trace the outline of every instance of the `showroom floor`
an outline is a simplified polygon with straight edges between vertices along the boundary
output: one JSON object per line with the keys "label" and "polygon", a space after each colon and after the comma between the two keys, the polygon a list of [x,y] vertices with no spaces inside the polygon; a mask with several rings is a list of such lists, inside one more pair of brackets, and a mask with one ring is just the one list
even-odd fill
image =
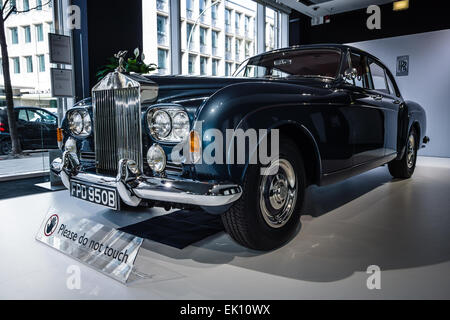
{"label": "showroom floor", "polygon": [[[385,166],[332,186],[309,188],[299,231],[296,237],[284,247],[269,253],[254,252],[237,245],[223,232],[181,250],[149,240],[144,241],[137,263],[153,279],[137,281],[126,286],[36,241],[34,237],[49,207],[58,206],[105,224],[123,226],[161,214],[162,210],[139,210],[119,214],[70,198],[67,192],[43,193],[0,200],[0,298],[77,299],[309,299],[364,298],[450,298],[450,159],[426,158],[420,157],[414,179],[402,181],[392,180]],[[381,290],[368,290],[366,283],[369,275],[365,272],[371,264],[381,267]],[[81,289],[69,290],[66,284],[68,278],[67,267],[78,264],[81,271]]]}

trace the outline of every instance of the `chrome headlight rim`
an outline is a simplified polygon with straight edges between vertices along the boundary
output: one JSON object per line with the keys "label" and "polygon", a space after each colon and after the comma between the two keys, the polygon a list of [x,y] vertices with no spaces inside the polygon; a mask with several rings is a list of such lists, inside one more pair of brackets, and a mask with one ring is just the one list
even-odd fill
{"label": "chrome headlight rim", "polygon": [[[148,130],[151,137],[155,142],[164,143],[179,143],[185,140],[189,137],[191,122],[188,113],[181,106],[155,106],[148,109],[146,117]],[[163,136],[156,134],[154,130],[152,130],[152,121],[154,117],[158,112],[163,112],[169,116],[170,120],[170,131],[167,135]],[[186,127],[183,134],[179,134],[176,130],[180,130],[180,127],[176,124],[177,117],[181,116],[185,117],[186,123],[184,124]]]}
{"label": "chrome headlight rim", "polygon": [[[77,138],[84,138],[90,136],[92,133],[92,119],[88,111],[84,109],[74,109],[68,111],[67,117],[69,130],[72,137]],[[78,125],[74,126],[74,118],[77,117]]]}
{"label": "chrome headlight rim", "polygon": [[[170,115],[166,110],[160,109],[156,109],[154,110],[153,110],[147,114],[147,119],[148,127],[152,136],[159,140],[163,140],[165,139],[171,134],[172,130],[172,119]],[[159,130],[154,128],[156,123],[154,121],[157,116],[166,117],[167,119],[167,124],[166,122],[167,127],[165,131],[162,133],[157,131]]]}

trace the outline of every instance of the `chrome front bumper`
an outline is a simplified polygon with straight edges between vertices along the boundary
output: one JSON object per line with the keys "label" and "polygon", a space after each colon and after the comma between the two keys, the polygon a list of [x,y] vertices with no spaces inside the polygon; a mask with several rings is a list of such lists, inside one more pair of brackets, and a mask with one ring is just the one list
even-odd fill
{"label": "chrome front bumper", "polygon": [[217,207],[226,206],[231,204],[240,198],[242,190],[240,186],[233,184],[214,184],[185,179],[174,179],[144,176],[137,167],[134,161],[123,159],[119,161],[118,172],[116,177],[80,172],[80,163],[77,155],[66,151],[61,158],[55,159],[51,165],[51,170],[60,177],[65,187],[70,190],[70,181],[72,178],[85,183],[108,187],[116,188],[123,202],[131,206],[138,206],[143,199],[162,202],[194,205],[204,207]]}

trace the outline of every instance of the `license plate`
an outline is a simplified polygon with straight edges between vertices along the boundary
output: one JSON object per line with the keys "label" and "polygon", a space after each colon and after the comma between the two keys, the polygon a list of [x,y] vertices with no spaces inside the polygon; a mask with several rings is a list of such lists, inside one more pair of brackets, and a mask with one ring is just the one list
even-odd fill
{"label": "license plate", "polygon": [[113,188],[110,188],[91,184],[87,184],[76,180],[70,180],[70,192],[71,196],[93,203],[97,204],[116,210],[119,208],[118,201],[117,190]]}

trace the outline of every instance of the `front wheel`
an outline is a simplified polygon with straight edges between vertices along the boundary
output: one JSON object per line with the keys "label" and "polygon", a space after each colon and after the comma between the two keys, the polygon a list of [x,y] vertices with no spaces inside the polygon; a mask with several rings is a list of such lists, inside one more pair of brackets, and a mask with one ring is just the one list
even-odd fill
{"label": "front wheel", "polygon": [[300,153],[291,139],[281,138],[279,159],[273,161],[268,167],[261,169],[261,165],[251,165],[247,170],[243,185],[243,194],[229,210],[221,215],[227,233],[240,244],[249,248],[257,250],[270,250],[278,247],[289,241],[295,232],[300,221],[300,209],[303,202],[305,187],[305,175],[303,161]]}
{"label": "front wheel", "polygon": [[405,153],[402,159],[398,160],[394,160],[389,163],[388,166],[390,174],[395,178],[406,179],[410,178],[413,174],[415,170],[417,157],[418,145],[419,145],[418,140],[419,139],[415,129],[411,128],[410,134],[409,134]]}

